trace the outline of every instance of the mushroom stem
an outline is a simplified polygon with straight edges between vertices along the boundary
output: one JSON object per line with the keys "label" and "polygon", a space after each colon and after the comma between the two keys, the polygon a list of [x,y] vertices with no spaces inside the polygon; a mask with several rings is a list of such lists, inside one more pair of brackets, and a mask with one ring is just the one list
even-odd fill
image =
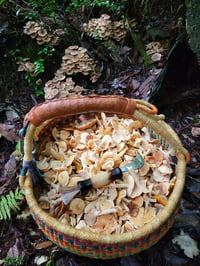
{"label": "mushroom stem", "polygon": [[167,204],[167,200],[166,200],[160,196],[159,195],[155,195],[151,197],[154,199],[156,199],[156,201],[164,206],[168,205]]}

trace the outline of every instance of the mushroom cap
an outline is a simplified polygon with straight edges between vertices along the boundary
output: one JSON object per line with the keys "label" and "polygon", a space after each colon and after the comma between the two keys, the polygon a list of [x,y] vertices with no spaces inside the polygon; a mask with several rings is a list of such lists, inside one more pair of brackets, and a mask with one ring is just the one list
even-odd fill
{"label": "mushroom cap", "polygon": [[28,63],[24,63],[26,64],[24,65],[26,70],[30,71],[31,72],[35,69],[35,65],[33,63],[29,62],[26,62]]}
{"label": "mushroom cap", "polygon": [[63,187],[67,187],[69,180],[69,175],[68,171],[64,171],[60,172],[58,176],[58,180],[59,184]]}
{"label": "mushroom cap", "polygon": [[25,66],[21,64],[19,65],[17,70],[20,71],[24,71],[25,70]]}
{"label": "mushroom cap", "polygon": [[45,40],[43,39],[37,39],[37,44],[40,45],[44,44],[45,42]]}
{"label": "mushroom cap", "polygon": [[48,100],[52,99],[58,95],[59,94],[59,90],[57,89],[50,89],[47,91],[46,89],[45,94],[45,99]]}
{"label": "mushroom cap", "polygon": [[60,81],[64,80],[66,77],[63,73],[58,74],[57,72],[55,75],[55,80]]}
{"label": "mushroom cap", "polygon": [[54,34],[59,35],[57,36],[61,36],[65,33],[64,30],[59,28],[58,30],[57,28],[54,32]]}
{"label": "mushroom cap", "polygon": [[45,29],[41,29],[37,32],[38,36],[43,37],[47,35],[47,31]]}
{"label": "mushroom cap", "polygon": [[65,48],[65,53],[63,57],[62,58],[61,70],[68,75],[77,74],[77,73],[81,73],[84,75],[89,75],[91,71],[92,72],[94,71],[96,64],[93,60],[93,59],[88,56],[87,51],[85,48],[77,46],[69,46],[66,50]]}
{"label": "mushroom cap", "polygon": [[63,33],[62,29],[60,29],[54,30],[52,34],[47,31],[44,27],[44,23],[43,22],[39,23],[37,23],[33,21],[28,21],[24,27],[24,33],[30,35],[32,39],[34,39],[36,38],[38,44],[41,45],[45,43],[49,43],[53,45],[57,45],[58,44],[60,39],[59,38]]}

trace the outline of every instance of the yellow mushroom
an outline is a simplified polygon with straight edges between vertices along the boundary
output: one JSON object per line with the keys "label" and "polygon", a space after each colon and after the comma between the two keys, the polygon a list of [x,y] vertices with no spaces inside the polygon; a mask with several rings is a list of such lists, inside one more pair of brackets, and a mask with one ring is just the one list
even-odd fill
{"label": "yellow mushroom", "polygon": [[67,187],[69,180],[69,176],[68,171],[64,171],[60,172],[58,176],[58,180],[59,184],[63,187]]}
{"label": "yellow mushroom", "polygon": [[79,198],[75,198],[70,202],[69,207],[69,209],[75,214],[79,214],[83,213],[85,206],[85,201]]}
{"label": "yellow mushroom", "polygon": [[121,203],[122,199],[126,197],[126,191],[127,190],[123,189],[121,191],[120,189],[118,196],[116,200],[116,205],[119,205]]}
{"label": "yellow mushroom", "polygon": [[47,157],[45,157],[42,159],[43,160],[37,161],[37,166],[39,170],[40,168],[40,170],[45,172],[46,171],[50,169],[49,163],[47,161]]}
{"label": "yellow mushroom", "polygon": [[113,206],[114,208],[114,202],[112,200],[108,200],[108,199],[101,197],[103,198],[100,198],[97,202],[97,209],[101,211],[112,208]]}

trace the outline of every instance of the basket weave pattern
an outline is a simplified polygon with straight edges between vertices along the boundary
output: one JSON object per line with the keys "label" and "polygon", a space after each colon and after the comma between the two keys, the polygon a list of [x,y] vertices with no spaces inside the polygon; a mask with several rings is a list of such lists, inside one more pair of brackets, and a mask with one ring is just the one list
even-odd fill
{"label": "basket weave pattern", "polygon": [[[119,96],[90,96],[88,97],[77,97],[55,100],[43,103],[35,107],[26,115],[24,123],[25,132],[24,145],[24,155],[23,168],[21,174],[20,183],[26,194],[26,199],[32,215],[38,226],[51,241],[68,251],[78,255],[101,259],[108,259],[131,255],[142,251],[150,247],[159,241],[167,232],[173,224],[177,212],[185,180],[185,170],[186,164],[190,157],[188,152],[182,145],[178,137],[175,133],[163,120],[163,115],[157,115],[157,110],[155,106],[140,100],[129,99]],[[51,127],[56,124],[63,123],[68,119],[73,119],[73,115],[90,112],[103,112],[120,114],[122,116],[131,116],[141,121],[144,125],[148,127],[153,137],[159,139],[160,143],[166,150],[169,145],[175,150],[177,160],[176,173],[177,179],[173,190],[164,209],[152,221],[141,228],[134,231],[121,234],[108,235],[104,235],[77,229],[71,227],[63,224],[43,210],[41,208],[38,203],[30,173],[29,165],[32,160],[32,151],[34,147],[34,138],[36,131],[40,143],[39,150],[45,145],[45,140],[48,136]]]}
{"label": "basket weave pattern", "polygon": [[41,220],[31,211],[33,217],[38,226],[49,239],[56,244],[68,251],[76,254],[98,259],[107,259],[120,257],[127,256],[138,253],[144,250],[149,248],[153,245],[157,243],[167,232],[173,224],[178,208],[172,213],[170,218],[158,229],[154,232],[137,241],[132,242],[123,244],[109,245],[101,244],[93,242],[85,241],[78,240],[77,238],[69,237],[59,232],[48,226]]}

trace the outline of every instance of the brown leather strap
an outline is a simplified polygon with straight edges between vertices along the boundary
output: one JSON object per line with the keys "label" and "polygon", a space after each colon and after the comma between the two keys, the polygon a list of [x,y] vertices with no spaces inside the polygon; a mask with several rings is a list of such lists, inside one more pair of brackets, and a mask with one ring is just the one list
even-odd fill
{"label": "brown leather strap", "polygon": [[102,96],[94,95],[89,96],[81,96],[73,97],[58,99],[47,101],[36,106],[32,108],[28,114],[26,115],[25,120],[29,120],[33,125],[38,126],[42,123],[47,120],[58,116],[67,115],[73,115],[75,114],[96,111],[101,112],[120,113],[130,115],[134,114],[136,106],[134,99],[130,99],[120,96],[114,95]]}

